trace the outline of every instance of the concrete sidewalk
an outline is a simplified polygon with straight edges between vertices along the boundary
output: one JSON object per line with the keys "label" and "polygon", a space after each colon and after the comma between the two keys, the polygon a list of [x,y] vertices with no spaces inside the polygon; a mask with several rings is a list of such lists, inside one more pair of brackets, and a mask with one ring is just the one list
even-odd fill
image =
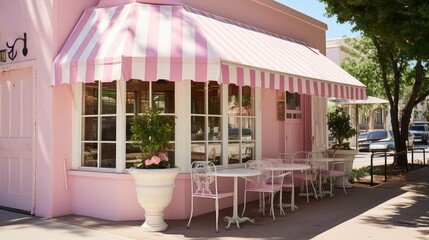
{"label": "concrete sidewalk", "polygon": [[[0,210],[0,240],[29,239],[63,240],[74,239],[101,239],[105,240],[140,239],[341,239],[429,239],[429,167],[410,172],[406,179],[398,178],[371,188],[367,186],[357,185],[348,190],[348,197],[340,189],[336,189],[336,195],[332,198],[326,197],[320,200],[311,199],[309,205],[304,198],[297,198],[296,204],[300,207],[294,214],[286,208],[286,216],[280,217],[277,210],[275,223],[270,216],[262,216],[256,212],[256,203],[251,203],[246,215],[255,219],[255,223],[243,223],[239,230],[235,225],[228,229],[223,229],[224,224],[221,219],[219,233],[216,233],[214,224],[215,218],[213,213],[198,216],[193,218],[190,228],[186,229],[187,220],[165,220],[169,225],[169,229],[161,233],[150,233],[141,231],[140,226],[143,221],[130,221],[116,222],[74,215],[65,216],[51,219],[44,219]],[[226,216],[231,214],[232,208],[221,210],[220,216]],[[290,193],[286,193],[283,199],[289,199]]]}

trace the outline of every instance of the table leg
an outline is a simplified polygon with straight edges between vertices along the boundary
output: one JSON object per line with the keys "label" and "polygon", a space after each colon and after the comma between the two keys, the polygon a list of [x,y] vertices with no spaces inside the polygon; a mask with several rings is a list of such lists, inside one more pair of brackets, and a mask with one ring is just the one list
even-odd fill
{"label": "table leg", "polygon": [[[295,199],[294,182],[293,171],[289,171],[291,172],[291,187],[292,185],[291,194],[291,202],[290,204],[282,203],[282,208],[288,208],[290,207],[292,212],[296,211],[294,210],[299,208],[297,207],[299,206],[295,205]],[[283,215],[285,215],[285,212],[282,210]]]}
{"label": "table leg", "polygon": [[231,217],[224,217],[224,221],[228,223],[229,224],[225,227],[228,228],[229,228],[231,223],[233,223],[235,222],[238,228],[240,228],[239,224],[246,221],[249,221],[253,223],[256,221],[247,217],[239,217],[238,214],[238,177],[234,177],[234,187],[233,206],[233,216]]}

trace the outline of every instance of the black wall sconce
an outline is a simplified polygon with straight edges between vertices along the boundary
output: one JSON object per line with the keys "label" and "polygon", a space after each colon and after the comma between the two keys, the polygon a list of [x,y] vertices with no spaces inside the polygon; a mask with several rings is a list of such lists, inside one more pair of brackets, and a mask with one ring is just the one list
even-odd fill
{"label": "black wall sconce", "polygon": [[27,44],[27,36],[25,32],[23,33],[24,37],[22,38],[17,38],[12,45],[8,45],[10,44],[7,42],[6,43],[7,48],[9,48],[8,55],[9,59],[13,61],[17,56],[17,51],[15,50],[15,46],[18,41],[23,41],[23,46],[22,53],[25,57],[28,53]]}

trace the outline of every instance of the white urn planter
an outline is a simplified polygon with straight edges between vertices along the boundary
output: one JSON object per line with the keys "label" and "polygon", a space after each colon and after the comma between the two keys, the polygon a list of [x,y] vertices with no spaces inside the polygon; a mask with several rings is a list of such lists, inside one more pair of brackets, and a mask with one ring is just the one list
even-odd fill
{"label": "white urn planter", "polygon": [[145,211],[145,221],[141,226],[144,231],[165,231],[168,227],[164,220],[164,210],[171,201],[176,177],[181,170],[177,167],[172,168],[160,169],[142,169],[130,168],[130,174],[134,177],[135,185],[138,201]]}
{"label": "white urn planter", "polygon": [[[357,150],[352,149],[350,150],[335,150],[335,158],[341,158],[345,159],[345,165],[346,163],[345,169],[346,175],[345,188],[350,188],[353,186],[352,185],[349,181],[349,177],[352,173],[354,157],[358,154]],[[343,181],[343,177],[338,177],[335,179],[334,186],[336,187],[340,187],[342,188]],[[336,170],[341,170],[342,166],[338,163],[335,167]],[[333,157],[334,150],[330,150],[330,155],[332,154]]]}

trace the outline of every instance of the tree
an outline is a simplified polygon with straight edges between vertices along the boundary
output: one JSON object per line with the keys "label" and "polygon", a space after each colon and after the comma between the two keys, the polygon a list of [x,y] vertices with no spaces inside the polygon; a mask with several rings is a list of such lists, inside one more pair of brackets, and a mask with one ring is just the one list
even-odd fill
{"label": "tree", "polygon": [[[360,31],[371,40],[375,48],[376,58],[380,68],[381,78],[385,93],[390,105],[391,123],[397,152],[405,151],[409,124],[414,107],[429,95],[426,73],[428,69],[429,50],[429,2],[425,0],[396,0],[392,1],[378,0],[344,0],[340,1],[334,0],[318,0],[325,3],[328,17],[335,15],[340,23],[348,22],[354,25],[354,30]],[[400,97],[403,86],[407,83],[413,87],[408,99],[404,103],[404,107],[400,113],[399,109]],[[407,167],[407,155],[404,154],[395,159],[394,164],[400,167]],[[409,64],[411,71],[406,71]]]}
{"label": "tree", "polygon": [[344,111],[341,107],[336,107],[327,113],[327,121],[328,129],[332,135],[336,139],[336,143],[333,147],[333,149],[342,149],[349,150],[350,148],[349,143],[344,143],[344,140],[351,138],[357,134],[357,130],[352,127],[350,115]]}
{"label": "tree", "polygon": [[[377,58],[376,50],[372,40],[367,37],[355,37],[353,38],[346,38],[345,41],[348,55],[340,64],[340,66],[367,86],[367,95],[387,99],[383,84],[381,68]],[[364,115],[368,123],[370,117],[375,110],[380,109],[387,112],[387,104],[366,104],[359,106],[360,114]],[[409,84],[401,86],[400,101],[402,103],[407,99],[407,93],[411,93],[411,88]],[[393,76],[391,72],[389,72],[389,77]],[[406,71],[410,71],[409,66]],[[403,108],[403,103],[400,107]]]}

